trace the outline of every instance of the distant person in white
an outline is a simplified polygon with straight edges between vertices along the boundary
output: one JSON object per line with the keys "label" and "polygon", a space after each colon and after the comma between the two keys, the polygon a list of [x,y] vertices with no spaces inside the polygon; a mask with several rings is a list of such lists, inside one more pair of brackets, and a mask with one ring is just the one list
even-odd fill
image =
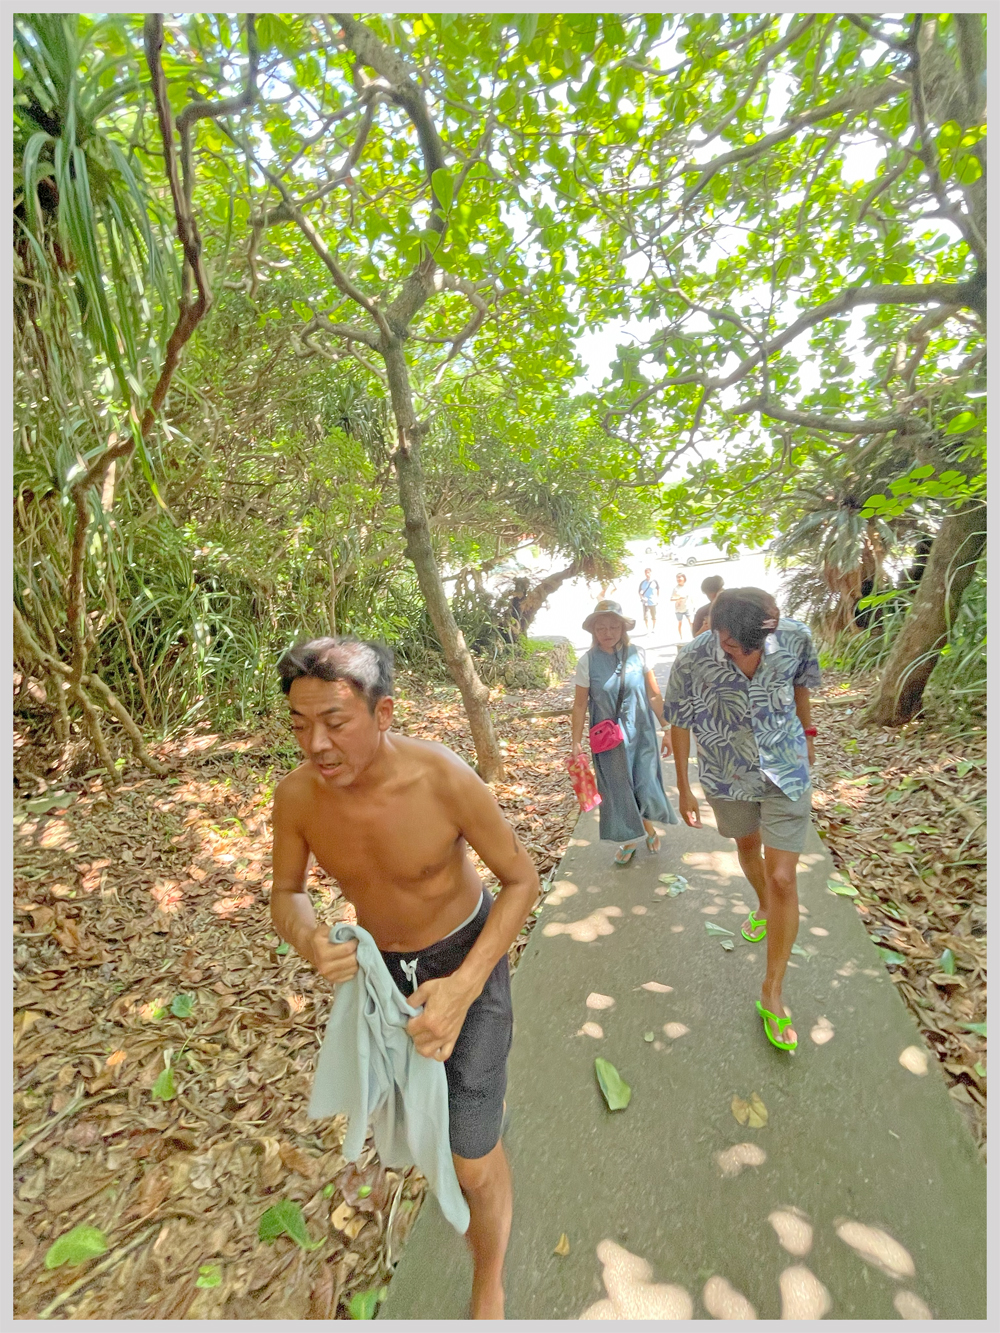
{"label": "distant person in white", "polygon": [[675,587],[671,593],[670,600],[673,605],[677,620],[678,642],[683,642],[683,621],[687,618],[689,629],[691,629],[691,618],[688,608],[688,593],[686,587],[686,575],[682,573],[677,573]]}

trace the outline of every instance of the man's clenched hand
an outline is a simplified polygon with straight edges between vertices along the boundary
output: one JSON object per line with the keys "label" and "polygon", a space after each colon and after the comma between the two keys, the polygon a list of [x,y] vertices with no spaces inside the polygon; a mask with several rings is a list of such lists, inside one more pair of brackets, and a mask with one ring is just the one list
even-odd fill
{"label": "man's clenched hand", "polygon": [[328,981],[334,984],[346,981],[354,977],[358,970],[357,957],[357,940],[351,940],[341,944],[334,944],[329,941],[330,926],[324,924],[316,927],[308,946],[308,952],[304,955],[317,971]]}
{"label": "man's clenched hand", "polygon": [[413,1008],[423,1007],[423,1012],[409,1021],[407,1030],[420,1054],[443,1062],[450,1056],[470,1006],[476,997],[455,973],[448,977],[433,979],[423,983],[407,1000]]}

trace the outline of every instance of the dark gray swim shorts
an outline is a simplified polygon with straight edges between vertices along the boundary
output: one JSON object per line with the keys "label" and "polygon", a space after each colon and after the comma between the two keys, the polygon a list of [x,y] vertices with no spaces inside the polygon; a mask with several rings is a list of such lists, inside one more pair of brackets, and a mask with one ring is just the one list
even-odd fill
{"label": "dark gray swim shorts", "polygon": [[[505,953],[491,973],[479,997],[471,1004],[450,1057],[444,1063],[449,1093],[449,1130],[452,1153],[470,1159],[483,1157],[494,1148],[501,1135],[507,1076],[507,1062],[512,1036],[512,1010],[508,959]],[[441,941],[410,954],[382,951],[382,956],[400,992],[407,997],[423,982],[451,975],[462,964],[482,930],[493,904],[492,895],[484,889],[480,907],[474,918]]]}

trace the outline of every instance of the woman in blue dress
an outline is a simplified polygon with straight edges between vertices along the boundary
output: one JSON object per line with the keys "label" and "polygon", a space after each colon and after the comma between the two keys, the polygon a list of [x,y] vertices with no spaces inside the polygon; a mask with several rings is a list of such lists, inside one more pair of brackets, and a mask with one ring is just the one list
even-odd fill
{"label": "woman in blue dress", "polygon": [[[636,855],[639,840],[645,837],[647,848],[653,855],[660,850],[660,839],[653,822],[679,824],[679,818],[667,798],[663,784],[655,718],[663,725],[663,704],[659,687],[639,648],[629,643],[628,634],[636,622],[625,617],[618,602],[603,599],[582,624],[592,635],[592,647],[579,660],[575,677],[576,690],[572,718],[572,757],[581,754],[584,726],[589,704],[591,728],[605,720],[618,720],[625,742],[593,756],[597,783],[602,800],[599,810],[601,839],[620,843],[614,859],[617,865],[628,865]],[[662,753],[670,754],[668,728],[663,735]]]}

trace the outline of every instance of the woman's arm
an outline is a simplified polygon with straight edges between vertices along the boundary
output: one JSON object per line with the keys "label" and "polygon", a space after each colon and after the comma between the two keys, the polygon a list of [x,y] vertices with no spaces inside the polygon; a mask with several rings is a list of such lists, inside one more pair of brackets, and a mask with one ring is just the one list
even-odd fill
{"label": "woman's arm", "polygon": [[571,723],[572,757],[576,758],[581,752],[583,733],[589,698],[589,688],[584,686],[576,685]]}
{"label": "woman's arm", "polygon": [[672,751],[670,732],[664,716],[663,701],[659,686],[651,669],[646,669],[645,676],[646,694],[655,715],[663,730],[661,752],[665,755],[670,755]]}
{"label": "woman's arm", "polygon": [[652,670],[647,668],[644,674],[645,678],[646,694],[655,715],[662,727],[666,725],[664,720],[662,695],[654,674]]}

